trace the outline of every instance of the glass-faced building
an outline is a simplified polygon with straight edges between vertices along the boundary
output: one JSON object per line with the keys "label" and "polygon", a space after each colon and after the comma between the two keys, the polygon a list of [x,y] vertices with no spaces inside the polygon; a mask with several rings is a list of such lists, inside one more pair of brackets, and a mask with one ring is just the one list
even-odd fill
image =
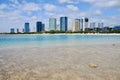
{"label": "glass-faced building", "polygon": [[25,23],[24,33],[25,32],[30,32],[29,23]]}
{"label": "glass-faced building", "polygon": [[91,22],[93,23],[90,23],[90,28],[93,29],[96,27],[96,26],[95,22]]}
{"label": "glass-faced building", "polygon": [[67,31],[68,22],[68,18],[66,17],[60,17],[60,31]]}
{"label": "glass-faced building", "polygon": [[109,27],[103,27],[102,30],[103,32],[107,32],[109,29]]}
{"label": "glass-faced building", "polygon": [[17,33],[19,33],[19,29],[17,27]]}
{"label": "glass-faced building", "polygon": [[81,18],[80,21],[80,28],[83,32],[83,18]]}
{"label": "glass-faced building", "polygon": [[15,33],[15,29],[13,28],[11,28],[10,31],[10,33]]}
{"label": "glass-faced building", "polygon": [[23,34],[25,30],[24,31],[24,27],[22,30]]}
{"label": "glass-faced building", "polygon": [[43,26],[42,22],[37,22],[36,25],[36,32],[41,32],[42,30],[42,26]]}
{"label": "glass-faced building", "polygon": [[42,24],[42,31],[45,31],[45,24]]}
{"label": "glass-faced building", "polygon": [[113,30],[120,30],[120,26],[115,26],[114,25]]}
{"label": "glass-faced building", "polygon": [[49,21],[49,30],[56,30],[56,18],[50,18]]}
{"label": "glass-faced building", "polygon": [[103,28],[104,27],[104,23],[98,23],[98,28]]}

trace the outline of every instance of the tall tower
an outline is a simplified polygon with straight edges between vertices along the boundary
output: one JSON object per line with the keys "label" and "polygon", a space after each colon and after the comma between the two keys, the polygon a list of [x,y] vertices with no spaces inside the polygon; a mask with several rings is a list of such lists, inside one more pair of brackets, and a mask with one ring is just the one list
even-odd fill
{"label": "tall tower", "polygon": [[82,17],[80,20],[80,27],[83,32],[83,23],[84,19]]}
{"label": "tall tower", "polygon": [[89,28],[88,25],[89,19],[88,18],[84,18],[84,16],[81,20],[82,24],[82,31],[85,31],[85,29]]}
{"label": "tall tower", "polygon": [[42,30],[44,33],[45,29],[45,24],[42,24]]}
{"label": "tall tower", "polygon": [[103,28],[104,27],[104,23],[98,23],[98,28]]}
{"label": "tall tower", "polygon": [[96,27],[95,22],[91,22],[93,23],[90,23],[90,28],[93,29]]}
{"label": "tall tower", "polygon": [[67,31],[68,22],[68,18],[66,17],[60,17],[60,31]]}
{"label": "tall tower", "polygon": [[76,19],[72,21],[72,29],[73,33],[75,31],[80,31],[80,19]]}
{"label": "tall tower", "polygon": [[17,33],[19,33],[19,29],[17,27]]}
{"label": "tall tower", "polygon": [[56,30],[56,18],[50,18],[49,21],[49,30]]}
{"label": "tall tower", "polygon": [[88,18],[85,18],[84,21],[85,30],[89,28],[88,24],[89,20]]}
{"label": "tall tower", "polygon": [[25,24],[24,32],[30,32],[29,23],[27,21]]}
{"label": "tall tower", "polygon": [[10,31],[10,33],[15,33],[15,29],[13,28],[11,28]]}
{"label": "tall tower", "polygon": [[36,24],[36,32],[41,32],[42,30],[42,26],[43,26],[42,22],[39,22],[39,20]]}

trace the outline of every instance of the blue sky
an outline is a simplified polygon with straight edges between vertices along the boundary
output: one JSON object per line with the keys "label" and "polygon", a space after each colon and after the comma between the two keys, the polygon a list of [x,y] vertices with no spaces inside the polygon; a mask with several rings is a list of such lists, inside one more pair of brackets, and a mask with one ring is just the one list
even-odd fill
{"label": "blue sky", "polygon": [[24,24],[25,22],[29,22],[30,23],[30,27],[31,31],[35,31],[36,23],[36,21],[41,21],[46,24],[46,29],[47,31],[49,26],[48,24],[49,18],[53,17],[56,18],[57,18],[57,24],[59,24],[59,18],[62,16],[67,16],[69,20],[69,29],[71,29],[71,21],[75,19],[76,18],[88,17],[91,23],[92,22],[96,22],[96,23],[100,22],[104,22],[105,26],[120,25],[120,0],[0,0],[0,32],[9,32],[10,28],[12,27],[16,29],[17,28],[21,29],[19,30],[21,31],[23,27],[24,29]]}

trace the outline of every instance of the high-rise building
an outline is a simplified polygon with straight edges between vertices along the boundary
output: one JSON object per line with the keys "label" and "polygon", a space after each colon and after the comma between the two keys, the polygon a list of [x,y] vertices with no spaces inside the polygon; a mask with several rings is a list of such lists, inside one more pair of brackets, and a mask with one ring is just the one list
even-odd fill
{"label": "high-rise building", "polygon": [[19,33],[19,29],[17,27],[17,33]]}
{"label": "high-rise building", "polygon": [[120,26],[115,26],[114,25],[113,30],[120,30]]}
{"label": "high-rise building", "polygon": [[82,31],[84,31],[89,28],[88,25],[89,19],[88,18],[84,18],[84,16],[81,20],[81,23]]}
{"label": "high-rise building", "polygon": [[11,28],[10,31],[10,33],[15,33],[15,29],[13,28]]}
{"label": "high-rise building", "polygon": [[45,29],[45,24],[42,24],[42,30],[44,33]]}
{"label": "high-rise building", "polygon": [[96,27],[96,26],[95,22],[91,22],[93,23],[90,23],[90,28],[93,29]]}
{"label": "high-rise building", "polygon": [[104,27],[104,23],[98,23],[98,28],[103,28]]}
{"label": "high-rise building", "polygon": [[106,26],[106,27],[101,28],[103,32],[107,32],[110,28]]}
{"label": "high-rise building", "polygon": [[36,25],[36,32],[41,32],[42,30],[42,26],[43,26],[42,22],[37,22]]}
{"label": "high-rise building", "polygon": [[80,21],[80,28],[83,32],[83,18],[81,18]]}
{"label": "high-rise building", "polygon": [[60,30],[60,25],[58,24],[57,23],[56,30]]}
{"label": "high-rise building", "polygon": [[73,33],[75,31],[80,31],[80,19],[76,19],[72,21],[72,29]]}
{"label": "high-rise building", "polygon": [[25,23],[24,32],[30,32],[29,23],[27,23],[29,22]]}
{"label": "high-rise building", "polygon": [[56,18],[50,18],[49,21],[49,30],[56,30]]}
{"label": "high-rise building", "polygon": [[60,31],[67,31],[68,22],[68,18],[66,17],[60,17]]}
{"label": "high-rise building", "polygon": [[89,29],[89,28],[88,24],[89,20],[88,18],[84,18],[84,26],[85,30]]}
{"label": "high-rise building", "polygon": [[25,32],[24,28],[22,29],[23,33]]}

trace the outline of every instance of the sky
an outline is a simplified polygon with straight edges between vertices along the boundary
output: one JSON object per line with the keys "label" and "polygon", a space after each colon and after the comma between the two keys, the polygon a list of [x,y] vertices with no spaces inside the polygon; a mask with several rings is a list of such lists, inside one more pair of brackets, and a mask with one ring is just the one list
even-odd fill
{"label": "sky", "polygon": [[24,23],[27,22],[31,23],[30,24],[30,29],[31,31],[35,31],[36,29],[36,22],[38,21],[42,21],[45,25],[47,31],[49,28],[49,18],[56,18],[57,20],[57,24],[59,24],[59,21],[60,17],[65,16],[69,17],[68,18],[68,29],[71,29],[72,24],[71,21],[77,18],[87,17],[89,18],[89,22],[94,22],[98,23],[99,22],[103,22],[105,26],[107,26],[120,25],[120,0],[0,0],[0,32],[10,32],[10,28],[15,28],[15,29],[19,28],[21,32],[24,27]]}

